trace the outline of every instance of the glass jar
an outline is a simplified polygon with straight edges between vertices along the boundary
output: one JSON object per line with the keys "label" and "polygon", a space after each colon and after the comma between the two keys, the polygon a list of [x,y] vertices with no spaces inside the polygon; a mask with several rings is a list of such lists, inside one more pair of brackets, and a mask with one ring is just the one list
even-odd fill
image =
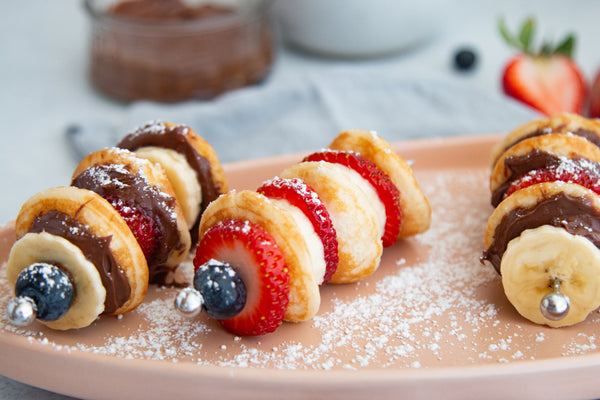
{"label": "glass jar", "polygon": [[102,93],[121,100],[130,101],[143,99],[164,102],[171,102],[192,99],[209,99],[227,91],[259,82],[268,74],[274,58],[274,44],[272,24],[270,17],[270,0],[245,0],[222,2],[187,2],[183,0],[85,0],[86,9],[91,18],[92,27],[89,60],[89,73],[92,84]]}

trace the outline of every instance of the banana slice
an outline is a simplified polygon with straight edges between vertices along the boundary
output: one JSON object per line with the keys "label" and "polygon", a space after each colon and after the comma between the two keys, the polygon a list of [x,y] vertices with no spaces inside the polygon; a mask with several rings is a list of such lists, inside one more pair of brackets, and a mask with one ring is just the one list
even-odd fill
{"label": "banana slice", "polygon": [[44,232],[39,233],[28,233],[16,242],[12,248],[6,266],[6,275],[11,287],[14,287],[20,272],[35,262],[44,262],[60,266],[68,272],[75,288],[75,296],[71,307],[65,315],[56,321],[39,321],[52,329],[63,330],[81,328],[88,326],[103,312],[106,293],[99,274],[95,266],[89,262],[79,248],[64,238]]}
{"label": "banana slice", "polygon": [[199,214],[202,198],[201,189],[196,172],[192,169],[183,155],[175,150],[151,146],[143,147],[135,151],[136,155],[148,160],[153,163],[158,164],[164,169],[168,179],[173,187],[176,197],[183,211],[188,226],[193,226]]}
{"label": "banana slice", "polygon": [[[600,306],[600,250],[584,237],[570,234],[561,228],[545,225],[537,228],[523,231],[520,236],[510,241],[501,261],[502,282],[506,296],[520,314],[534,323],[557,327],[572,325],[585,320],[589,313]],[[546,318],[539,307],[544,297],[553,291],[552,283],[556,277],[560,280],[560,293],[570,299],[570,309],[564,318],[556,321]]]}

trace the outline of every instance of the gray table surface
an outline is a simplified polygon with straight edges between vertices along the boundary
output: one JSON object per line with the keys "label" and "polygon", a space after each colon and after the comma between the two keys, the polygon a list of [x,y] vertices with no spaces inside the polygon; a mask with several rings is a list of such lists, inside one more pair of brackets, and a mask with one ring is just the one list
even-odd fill
{"label": "gray table surface", "polygon": [[[3,2],[3,11],[0,15],[0,109],[4,121],[0,151],[0,165],[5,196],[0,196],[0,222],[13,221],[21,204],[30,196],[41,189],[66,183],[78,159],[66,142],[64,133],[67,126],[76,122],[86,128],[84,138],[79,144],[86,150],[107,144],[128,130],[150,119],[166,119],[189,124],[211,142],[224,162],[321,147],[340,129],[358,127],[376,130],[389,141],[432,136],[446,136],[505,132],[518,124],[536,116],[534,112],[504,97],[500,90],[500,76],[503,64],[511,54],[498,35],[496,27],[497,18],[502,15],[514,24],[531,14],[539,19],[542,30],[556,36],[575,31],[579,39],[576,57],[588,79],[600,68],[599,25],[600,2],[592,0],[561,1],[557,0],[517,1],[467,0],[451,2],[439,34],[421,47],[388,57],[368,60],[339,60],[319,58],[282,48],[271,74],[261,86],[237,92],[211,102],[193,102],[166,107],[152,103],[122,104],[98,95],[90,86],[86,77],[86,51],[89,25],[80,2],[31,0],[27,2]],[[0,399],[61,399],[66,397],[31,387],[0,376]],[[455,49],[465,44],[478,51],[478,67],[467,75],[452,70],[451,61]],[[8,362],[0,356],[0,364]]]}

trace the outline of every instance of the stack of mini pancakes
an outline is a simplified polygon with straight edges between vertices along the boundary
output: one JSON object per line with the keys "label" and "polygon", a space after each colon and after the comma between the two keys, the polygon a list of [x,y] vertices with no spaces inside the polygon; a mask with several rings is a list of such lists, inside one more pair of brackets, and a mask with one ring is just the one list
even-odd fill
{"label": "stack of mini pancakes", "polygon": [[[135,309],[144,299],[149,283],[173,285],[189,284],[189,277],[181,276],[179,267],[198,240],[198,227],[201,215],[209,203],[228,190],[224,172],[212,147],[187,126],[160,122],[151,122],[130,133],[115,147],[103,149],[86,156],[75,169],[70,185],[46,189],[34,195],[24,203],[15,221],[16,240],[6,265],[6,275],[17,296],[9,304],[9,320],[16,325],[25,325],[36,319],[54,329],[64,330],[88,326],[102,314],[119,315]],[[55,277],[60,277],[69,289],[55,290]]]}
{"label": "stack of mini pancakes", "polygon": [[600,306],[600,150],[600,121],[569,114],[562,114],[530,122],[519,127],[505,137],[493,150],[490,182],[491,202],[495,209],[489,218],[485,233],[485,249],[482,260],[490,262],[501,275],[504,290],[508,299],[519,313],[532,322],[557,327],[572,325],[585,320],[589,313]]}

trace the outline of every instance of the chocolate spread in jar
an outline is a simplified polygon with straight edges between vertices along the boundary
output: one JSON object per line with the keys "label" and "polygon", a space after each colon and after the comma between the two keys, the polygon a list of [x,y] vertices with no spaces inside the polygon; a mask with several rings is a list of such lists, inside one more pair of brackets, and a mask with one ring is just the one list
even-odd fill
{"label": "chocolate spread in jar", "polygon": [[145,178],[129,171],[122,165],[111,164],[92,166],[73,179],[72,185],[78,187],[94,191],[104,198],[118,197],[127,204],[134,204],[154,219],[158,226],[160,233],[155,250],[147,259],[149,271],[150,282],[160,282],[160,277],[167,271],[164,265],[173,249],[181,250],[183,246],[179,239],[176,217],[173,211],[175,202],[174,198],[162,192],[157,188],[149,185]]}
{"label": "chocolate spread in jar", "polygon": [[503,217],[495,230],[494,241],[482,256],[482,260],[488,260],[499,273],[502,257],[510,241],[520,235],[524,230],[537,228],[543,225],[550,225],[563,228],[571,234],[582,236],[590,240],[596,247],[600,248],[600,212],[594,208],[590,199],[586,197],[576,197],[561,193],[542,200],[532,208],[516,208]]}
{"label": "chocolate spread in jar", "polygon": [[183,155],[191,168],[195,171],[201,188],[202,197],[201,208],[198,218],[190,229],[190,233],[192,237],[192,243],[196,243],[198,239],[198,233],[200,217],[202,213],[210,203],[218,197],[221,192],[221,188],[214,182],[211,171],[211,166],[208,160],[200,154],[189,142],[186,137],[186,133],[187,127],[182,125],[167,126],[163,123],[157,122],[153,122],[143,126],[123,138],[117,146],[132,151],[134,151],[143,147],[154,146],[173,150]]}
{"label": "chocolate spread in jar", "polygon": [[102,284],[106,291],[106,295],[103,314],[111,314],[128,301],[131,295],[131,288],[129,282],[122,268],[118,264],[109,247],[112,237],[98,237],[86,226],[63,212],[52,210],[35,218],[29,232],[34,233],[39,233],[44,231],[57,236],[61,236],[79,248],[83,254],[96,268],[100,276]]}
{"label": "chocolate spread in jar", "polygon": [[189,4],[181,0],[124,0],[103,11],[93,10],[93,0],[87,0],[93,18],[93,30],[90,57],[90,77],[95,87],[106,94],[126,101],[144,99],[168,102],[196,98],[211,98],[226,91],[259,82],[267,75],[273,60],[273,37],[267,9],[261,5],[252,10],[244,10],[219,4]]}

